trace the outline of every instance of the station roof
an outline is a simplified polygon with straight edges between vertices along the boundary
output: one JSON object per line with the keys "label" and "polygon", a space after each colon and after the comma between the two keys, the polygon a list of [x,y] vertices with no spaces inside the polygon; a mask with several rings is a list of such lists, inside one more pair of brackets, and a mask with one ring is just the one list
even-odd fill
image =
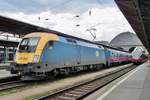
{"label": "station roof", "polygon": [[125,46],[130,46],[128,47],[133,46],[142,46],[143,45],[139,39],[136,34],[128,32],[125,32],[121,33],[111,40],[110,45],[115,46],[122,46],[120,47]]}
{"label": "station roof", "polygon": [[[31,24],[16,20],[11,18],[5,17],[0,15],[0,31],[11,33],[20,35],[24,35],[28,34],[32,32],[48,32],[56,34],[62,36],[70,37],[71,38],[79,39],[81,38],[79,38],[69,35],[56,31],[46,28],[45,28]],[[83,39],[81,39],[81,40],[85,40]]]}
{"label": "station roof", "polygon": [[13,41],[1,40],[0,41],[0,46],[13,47],[17,47],[19,43],[20,42],[15,41],[17,42]]}
{"label": "station roof", "polygon": [[[38,32],[36,31],[40,32],[38,31],[42,32],[46,32],[50,31],[50,30],[37,26],[23,22],[15,20],[15,19],[8,18],[3,16],[0,16],[0,31],[2,32],[6,32],[14,34],[18,34],[18,35],[22,36],[31,32]],[[0,46],[16,47],[17,47],[17,46],[19,42],[17,41],[12,41],[4,40],[0,39]]]}
{"label": "station roof", "polygon": [[0,31],[11,33],[20,35],[24,35],[29,33],[32,32],[43,31],[41,32],[46,31],[47,31],[47,29],[37,26],[23,22],[15,20],[15,19],[8,18],[3,16],[0,16]]}
{"label": "station roof", "polygon": [[133,28],[137,35],[140,39],[145,47],[146,47],[149,52],[150,52],[150,0],[115,0],[115,1],[122,12],[123,13],[130,24],[132,28]]}

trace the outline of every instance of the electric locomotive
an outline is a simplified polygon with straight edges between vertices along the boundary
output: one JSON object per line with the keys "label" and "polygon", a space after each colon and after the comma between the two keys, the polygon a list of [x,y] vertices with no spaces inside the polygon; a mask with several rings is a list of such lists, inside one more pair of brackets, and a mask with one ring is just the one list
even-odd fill
{"label": "electric locomotive", "polygon": [[132,52],[132,62],[137,65],[142,63],[146,61],[147,60],[147,56],[144,54],[144,52],[143,48],[139,47],[135,47],[133,51]]}
{"label": "electric locomotive", "polygon": [[19,72],[24,80],[28,80],[41,79],[47,78],[58,73],[67,74],[70,72],[75,72],[88,69],[99,68],[104,65],[106,64],[105,53],[103,46],[95,44],[91,42],[85,42],[84,40],[80,40],[72,38],[61,36],[55,34],[49,33],[45,33],[35,32],[37,33],[32,33],[25,36],[20,43],[17,50],[15,60],[14,66],[10,69],[12,73]]}

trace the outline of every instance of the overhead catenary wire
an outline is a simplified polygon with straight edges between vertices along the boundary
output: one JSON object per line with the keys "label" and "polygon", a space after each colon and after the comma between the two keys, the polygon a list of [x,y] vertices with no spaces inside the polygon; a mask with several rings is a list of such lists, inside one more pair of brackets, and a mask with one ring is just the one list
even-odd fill
{"label": "overhead catenary wire", "polygon": [[[95,38],[96,40],[96,33],[97,29],[95,27],[99,26],[100,24],[101,26],[101,22],[99,22],[95,24],[86,29],[86,31],[88,31],[92,36],[94,41]],[[65,5],[71,2],[72,1],[74,0],[68,0],[64,2],[53,7],[51,7],[51,10],[53,10],[60,6]],[[92,9],[89,9],[88,14],[89,18],[90,16],[92,20],[93,17],[92,15],[93,13]],[[76,19],[75,20],[75,21],[79,20],[77,19],[80,18],[81,14],[77,14],[77,16],[76,14],[74,18],[78,18]],[[80,21],[76,22],[76,25],[75,26],[80,28],[77,29],[82,28],[80,26],[82,25],[78,22]],[[44,18],[45,22],[46,21],[50,20],[50,18]],[[38,17],[39,20],[41,20],[41,17]]]}

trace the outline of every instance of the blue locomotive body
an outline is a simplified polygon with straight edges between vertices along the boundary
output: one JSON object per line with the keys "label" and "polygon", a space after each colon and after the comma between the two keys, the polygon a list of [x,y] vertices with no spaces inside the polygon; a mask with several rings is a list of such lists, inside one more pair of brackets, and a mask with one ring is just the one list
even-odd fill
{"label": "blue locomotive body", "polygon": [[44,49],[41,57],[40,62],[49,64],[54,68],[70,67],[77,66],[91,65],[96,64],[103,64],[103,66],[106,62],[105,57],[105,52],[103,47],[93,44],[88,43],[81,41],[68,38],[63,37],[59,37],[60,40],[58,41],[51,41],[51,43],[47,43],[47,44]]}

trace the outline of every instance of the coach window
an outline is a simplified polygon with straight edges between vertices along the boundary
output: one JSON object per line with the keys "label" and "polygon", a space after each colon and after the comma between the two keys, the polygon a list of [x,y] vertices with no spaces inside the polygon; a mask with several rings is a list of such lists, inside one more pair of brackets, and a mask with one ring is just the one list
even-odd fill
{"label": "coach window", "polygon": [[112,53],[112,56],[114,56],[114,53]]}

